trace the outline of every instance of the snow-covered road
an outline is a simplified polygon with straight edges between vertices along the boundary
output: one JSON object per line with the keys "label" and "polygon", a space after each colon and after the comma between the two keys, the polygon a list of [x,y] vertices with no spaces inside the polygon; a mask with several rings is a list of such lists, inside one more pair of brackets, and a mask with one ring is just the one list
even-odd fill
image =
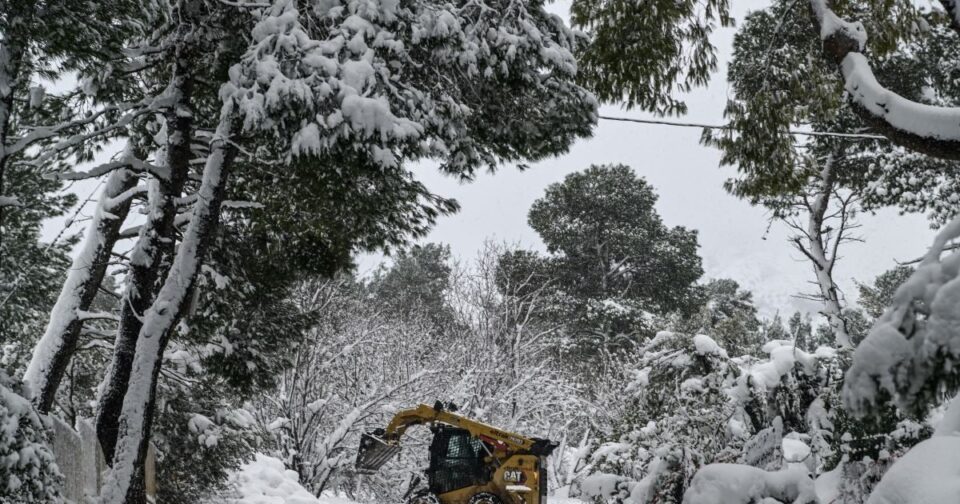
{"label": "snow-covered road", "polygon": [[[286,470],[282,462],[278,459],[258,453],[253,461],[243,466],[232,478],[236,486],[236,495],[226,499],[225,504],[358,504],[347,499],[334,496],[315,497],[299,484],[297,475],[294,471]],[[581,500],[552,497],[548,500],[550,504],[583,504]]]}

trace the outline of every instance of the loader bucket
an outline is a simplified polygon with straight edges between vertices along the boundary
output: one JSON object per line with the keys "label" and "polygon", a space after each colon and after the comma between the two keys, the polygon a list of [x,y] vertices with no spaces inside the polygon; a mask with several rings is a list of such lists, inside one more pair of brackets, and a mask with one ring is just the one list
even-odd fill
{"label": "loader bucket", "polygon": [[359,448],[355,465],[357,471],[363,474],[370,474],[374,473],[401,450],[399,444],[386,441],[371,433],[364,433],[361,437]]}

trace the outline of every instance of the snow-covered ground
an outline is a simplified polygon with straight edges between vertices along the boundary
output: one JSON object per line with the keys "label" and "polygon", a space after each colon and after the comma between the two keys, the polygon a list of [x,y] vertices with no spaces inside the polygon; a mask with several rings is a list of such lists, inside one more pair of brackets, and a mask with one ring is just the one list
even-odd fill
{"label": "snow-covered ground", "polygon": [[[294,471],[286,470],[282,462],[278,459],[257,453],[254,460],[244,466],[231,478],[236,487],[236,494],[226,500],[224,504],[357,504],[346,499],[334,496],[315,497],[299,484],[297,475]],[[582,501],[566,498],[550,497],[549,504],[583,504]]]}

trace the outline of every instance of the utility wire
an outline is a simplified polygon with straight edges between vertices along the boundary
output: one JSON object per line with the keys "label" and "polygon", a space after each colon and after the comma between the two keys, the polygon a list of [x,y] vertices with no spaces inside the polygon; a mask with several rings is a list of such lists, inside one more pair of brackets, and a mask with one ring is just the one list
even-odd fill
{"label": "utility wire", "polygon": [[[727,130],[734,130],[733,126],[725,125],[714,125],[673,121],[654,119],[645,119],[621,117],[607,116],[600,115],[599,118],[605,120],[624,122],[631,122],[656,125],[664,125],[680,127],[705,128]],[[871,134],[829,132],[789,130],[788,133],[794,135],[820,137],[832,137],[863,140],[888,140],[886,136]]]}

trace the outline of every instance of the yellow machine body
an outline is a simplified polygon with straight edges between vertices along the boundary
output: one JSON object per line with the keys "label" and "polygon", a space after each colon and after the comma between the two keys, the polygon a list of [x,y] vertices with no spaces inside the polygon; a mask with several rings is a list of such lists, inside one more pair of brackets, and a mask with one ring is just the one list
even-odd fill
{"label": "yellow machine body", "polygon": [[[371,473],[376,471],[399,451],[401,437],[411,425],[430,425],[434,431],[434,441],[431,445],[429,477],[429,495],[411,498],[410,503],[473,504],[501,503],[506,504],[546,504],[547,484],[545,467],[546,459],[557,445],[552,441],[518,435],[465,417],[436,406],[421,405],[416,408],[398,412],[384,430],[363,435],[355,467],[361,472]],[[451,456],[447,451],[466,450],[472,458]]]}

